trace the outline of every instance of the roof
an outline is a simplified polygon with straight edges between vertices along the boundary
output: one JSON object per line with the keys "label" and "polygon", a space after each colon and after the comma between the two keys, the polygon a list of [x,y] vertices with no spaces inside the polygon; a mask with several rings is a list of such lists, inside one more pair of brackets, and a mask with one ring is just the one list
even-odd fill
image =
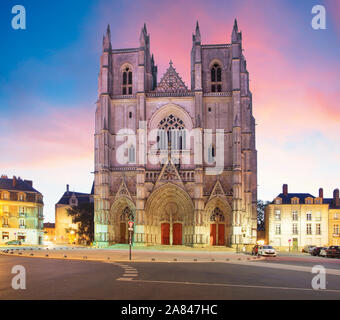
{"label": "roof", "polygon": [[55,223],[54,223],[46,222],[48,223],[44,223],[44,228],[55,228]]}
{"label": "roof", "polygon": [[340,206],[336,206],[334,203],[334,199],[332,198],[324,198],[323,201],[323,203],[329,204],[329,208],[332,209],[340,209]]}
{"label": "roof", "polygon": [[63,204],[67,205],[70,203],[70,199],[74,194],[77,199],[78,201],[78,204],[83,203],[90,202],[91,196],[91,194],[75,192],[71,191],[66,191],[57,203],[58,204]]}
{"label": "roof", "polygon": [[13,185],[13,177],[12,179],[6,178],[0,178],[0,189],[4,189],[10,191],[19,191],[32,192],[41,194],[40,192],[35,189],[31,186],[31,181],[25,180],[24,180],[17,178],[16,181],[15,185]]}
{"label": "roof", "polygon": [[[294,198],[299,198],[300,203],[303,203],[306,198],[310,197],[314,199],[315,197],[312,195],[308,193],[289,193],[285,195],[282,193],[281,193],[275,198],[279,198],[278,197],[282,199],[282,204],[291,204],[291,199]],[[274,203],[274,202],[275,201],[271,202]]]}

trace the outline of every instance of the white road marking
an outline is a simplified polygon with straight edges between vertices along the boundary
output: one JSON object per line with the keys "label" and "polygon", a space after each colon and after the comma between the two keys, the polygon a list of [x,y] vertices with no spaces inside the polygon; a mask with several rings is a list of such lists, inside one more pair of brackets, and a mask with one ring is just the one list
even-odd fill
{"label": "white road marking", "polygon": [[[280,287],[266,286],[250,285],[234,284],[212,283],[207,283],[185,282],[174,281],[158,280],[139,280],[135,279],[135,280],[130,279],[134,282],[153,283],[174,284],[190,285],[207,286],[212,286],[233,287],[249,288],[268,289],[289,290],[305,291],[324,292],[333,292],[340,293],[340,290],[331,289],[319,290],[315,290],[311,288],[307,288],[285,287]],[[117,280],[122,280],[122,278],[118,278]]]}

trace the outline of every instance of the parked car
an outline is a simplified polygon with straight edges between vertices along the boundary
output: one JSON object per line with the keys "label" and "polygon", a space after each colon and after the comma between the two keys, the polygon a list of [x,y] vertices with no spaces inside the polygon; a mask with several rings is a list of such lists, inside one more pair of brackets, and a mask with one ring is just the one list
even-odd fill
{"label": "parked car", "polygon": [[258,253],[259,245],[255,245],[252,249],[252,255],[258,255]]}
{"label": "parked car", "polygon": [[326,257],[327,253],[328,247],[323,247],[320,251],[319,256],[324,257]]}
{"label": "parked car", "polygon": [[310,252],[311,255],[314,256],[319,256],[320,254],[321,249],[323,249],[323,247],[314,247]]}
{"label": "parked car", "polygon": [[262,245],[264,246],[259,246],[258,251],[258,255],[263,256],[271,256],[276,257],[276,252],[274,248],[272,246],[268,245]]}
{"label": "parked car", "polygon": [[340,258],[340,246],[330,246],[327,251],[326,256],[332,258]]}
{"label": "parked car", "polygon": [[312,252],[310,251],[312,250],[317,246],[313,245],[306,245],[302,250],[302,252],[308,253]]}
{"label": "parked car", "polygon": [[7,245],[21,245],[21,241],[19,240],[12,240],[5,243]]}

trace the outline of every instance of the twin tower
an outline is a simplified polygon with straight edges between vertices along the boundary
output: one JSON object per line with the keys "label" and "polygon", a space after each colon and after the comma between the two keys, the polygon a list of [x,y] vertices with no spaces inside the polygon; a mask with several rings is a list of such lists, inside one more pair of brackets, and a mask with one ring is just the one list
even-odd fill
{"label": "twin tower", "polygon": [[254,244],[256,240],[257,218],[257,154],[255,144],[255,120],[252,114],[252,96],[249,90],[249,77],[242,48],[242,37],[235,20],[231,35],[231,43],[215,44],[202,44],[198,22],[192,38],[191,63],[191,87],[187,86],[177,72],[172,61],[164,75],[157,82],[157,67],[150,51],[150,36],[145,25],[141,30],[138,47],[113,50],[109,26],[103,40],[98,87],[98,98],[95,116],[95,241],[99,247],[128,242],[128,221],[134,221],[133,243],[139,245],[234,246],[240,244]]}

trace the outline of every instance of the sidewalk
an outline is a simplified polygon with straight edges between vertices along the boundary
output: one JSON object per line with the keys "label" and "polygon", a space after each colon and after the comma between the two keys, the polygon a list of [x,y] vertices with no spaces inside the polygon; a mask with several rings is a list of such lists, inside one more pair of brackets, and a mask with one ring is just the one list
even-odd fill
{"label": "sidewalk", "polygon": [[[131,262],[201,262],[218,262],[247,261],[263,258],[255,257],[242,253],[236,253],[232,251],[221,250],[217,251],[205,249],[206,250],[196,250],[196,248],[191,248],[191,250],[179,250],[173,247],[161,250],[157,248],[148,249],[139,247],[136,248],[132,247],[132,258]],[[128,246],[125,248],[106,249],[88,248],[29,248],[16,247],[15,249],[1,250],[1,254],[20,256],[46,258],[69,259],[84,260],[99,261],[130,262]]]}

